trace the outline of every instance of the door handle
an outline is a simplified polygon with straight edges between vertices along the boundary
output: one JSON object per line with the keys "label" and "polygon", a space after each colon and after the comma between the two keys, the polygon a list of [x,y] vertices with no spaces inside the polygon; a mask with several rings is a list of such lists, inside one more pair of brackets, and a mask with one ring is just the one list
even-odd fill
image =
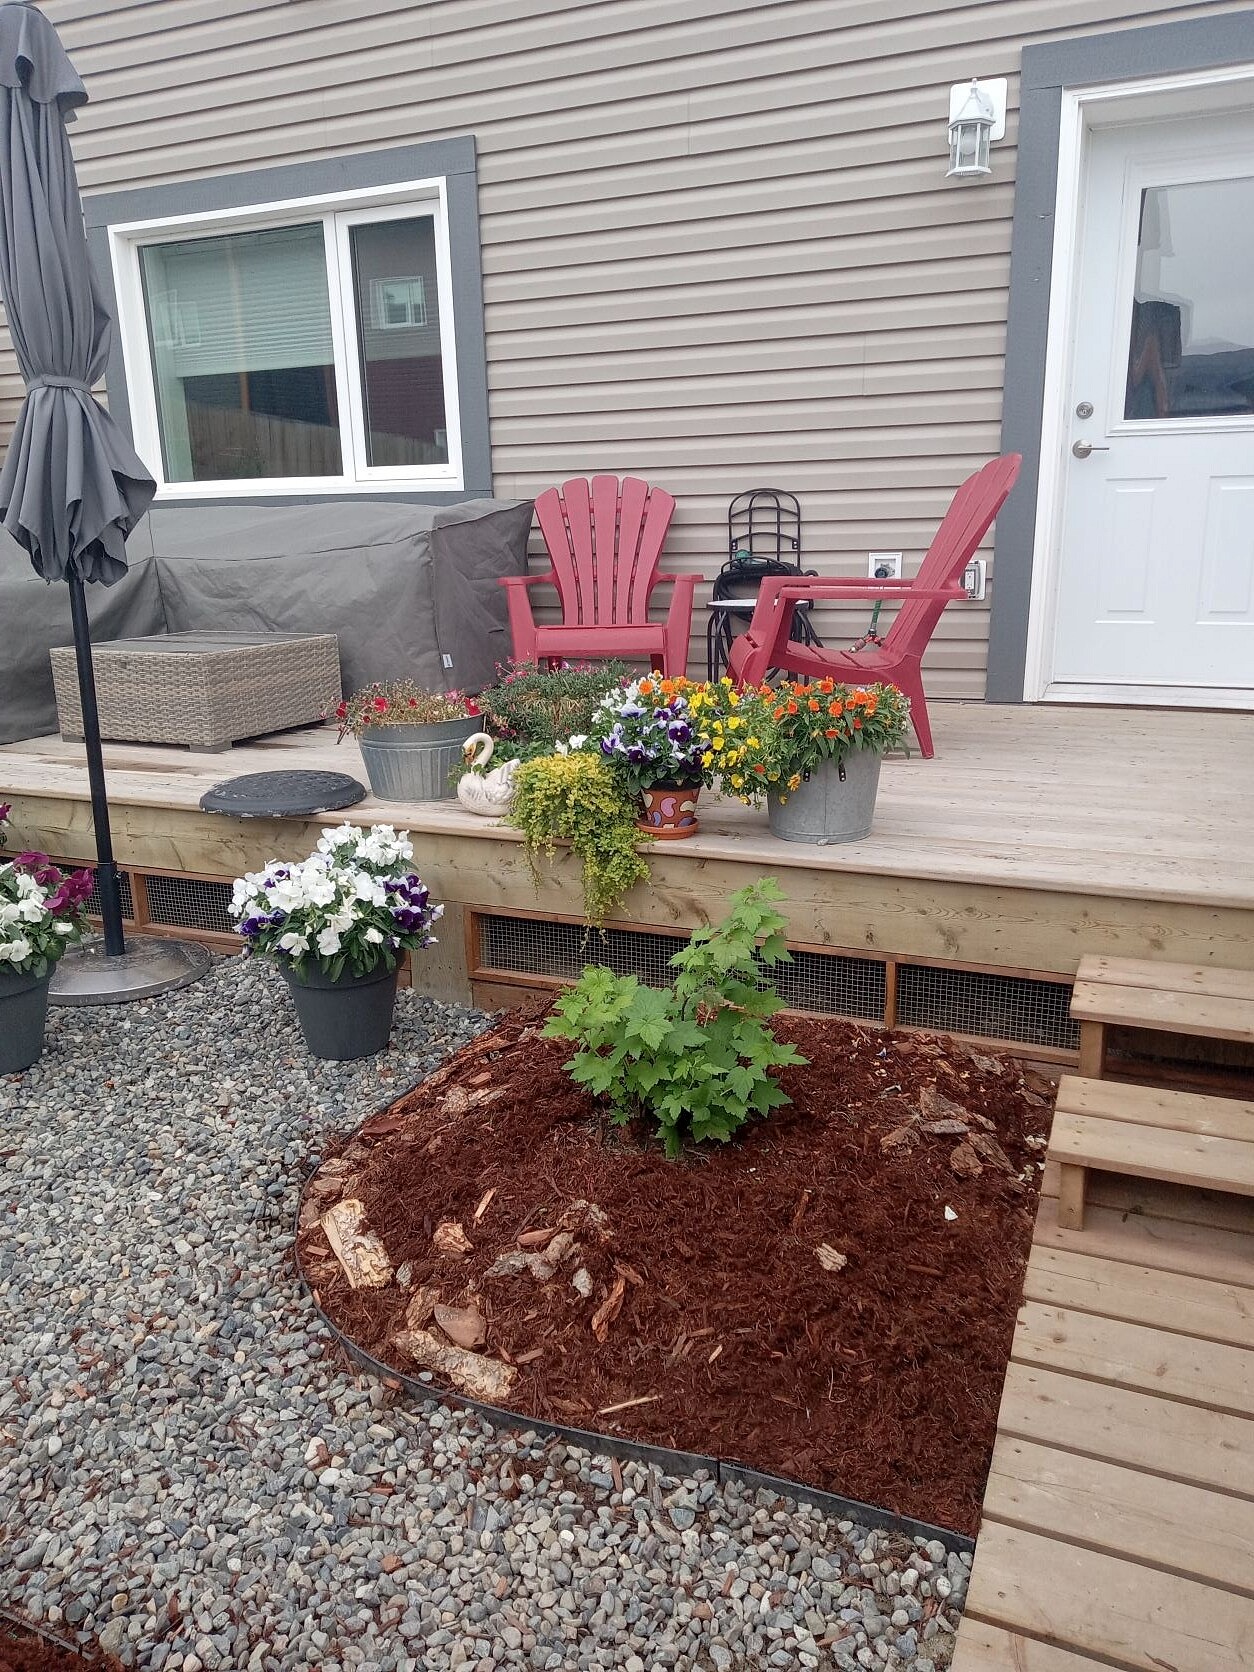
{"label": "door handle", "polygon": [[1093,451],[1106,451],[1110,450],[1109,446],[1096,446],[1085,439],[1078,439],[1073,444],[1071,450],[1076,459],[1087,459]]}

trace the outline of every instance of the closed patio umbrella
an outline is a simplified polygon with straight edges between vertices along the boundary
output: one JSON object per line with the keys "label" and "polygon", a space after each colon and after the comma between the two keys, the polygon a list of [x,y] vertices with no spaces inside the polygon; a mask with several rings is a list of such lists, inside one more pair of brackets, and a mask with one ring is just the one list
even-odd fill
{"label": "closed patio umbrella", "polygon": [[126,572],[125,540],[151,501],[156,485],[129,442],[91,392],[106,368],[111,320],[97,293],[88,255],[82,208],[65,124],[88,96],[51,23],[34,5],[0,4],[0,283],[10,334],[27,390],[0,475],[0,522],[26,550],[38,575],[67,583],[82,702],[84,733],[98,859],[97,882],[105,933],[103,948],[92,944],[62,961],[53,990],[54,1002],[100,1002],[137,997],[193,978],[208,964],[202,949],[150,938],[124,943],[118,874],[113,859],[92,665],[85,583],[113,584]]}

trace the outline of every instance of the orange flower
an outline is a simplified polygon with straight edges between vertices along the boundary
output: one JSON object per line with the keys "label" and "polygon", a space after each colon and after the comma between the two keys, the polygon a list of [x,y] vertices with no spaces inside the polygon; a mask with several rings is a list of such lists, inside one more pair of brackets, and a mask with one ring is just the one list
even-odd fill
{"label": "orange flower", "polygon": [[853,722],[853,729],[857,730],[862,728],[863,723],[861,719],[855,719]]}
{"label": "orange flower", "polygon": [[795,715],[799,710],[799,704],[794,700],[790,700],[786,706],[786,712],[790,715]]}
{"label": "orange flower", "polygon": [[785,709],[781,706],[775,708],[773,716],[776,721],[780,720],[784,715]]}
{"label": "orange flower", "polygon": [[764,775],[765,771],[764,765],[760,763],[756,763],[753,769],[756,774],[760,775]]}
{"label": "orange flower", "polygon": [[839,734],[838,729],[830,728],[826,730],[824,735],[828,738],[836,738]]}
{"label": "orange flower", "polygon": [[835,718],[840,718],[844,712],[844,703],[838,700],[832,702],[829,706],[829,714]]}
{"label": "orange flower", "polygon": [[826,694],[831,694],[835,688],[835,683],[832,678],[828,677],[820,680],[818,687],[821,693]]}
{"label": "orange flower", "polygon": [[653,686],[650,680],[645,679],[640,682],[639,689],[640,693],[647,696],[652,694],[653,690]]}
{"label": "orange flower", "polygon": [[812,698],[808,700],[808,709],[813,712],[819,712],[821,705],[816,699]]}

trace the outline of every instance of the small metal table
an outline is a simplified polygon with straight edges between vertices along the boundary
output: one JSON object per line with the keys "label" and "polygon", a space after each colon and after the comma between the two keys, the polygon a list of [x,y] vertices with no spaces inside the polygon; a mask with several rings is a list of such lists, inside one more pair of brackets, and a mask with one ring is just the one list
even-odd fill
{"label": "small metal table", "polygon": [[217,785],[202,796],[199,807],[204,811],[221,813],[240,818],[311,816],[352,806],[366,797],[367,790],[358,780],[346,774],[323,771],[293,769],[242,775]]}

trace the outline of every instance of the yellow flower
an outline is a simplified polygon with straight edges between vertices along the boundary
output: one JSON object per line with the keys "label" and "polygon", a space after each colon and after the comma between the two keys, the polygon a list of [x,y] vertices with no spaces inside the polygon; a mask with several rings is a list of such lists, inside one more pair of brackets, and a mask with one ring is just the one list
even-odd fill
{"label": "yellow flower", "polygon": [[733,787],[738,789],[743,786],[744,780],[743,776],[737,772],[731,775],[730,781]]}
{"label": "yellow flower", "polygon": [[748,747],[753,748],[761,748],[760,740],[755,735],[751,735],[746,739]]}
{"label": "yellow flower", "polygon": [[800,787],[801,781],[801,774],[795,773],[788,779],[788,786],[791,791],[795,791]]}
{"label": "yellow flower", "polygon": [[744,722],[742,717],[738,716],[730,716],[727,722],[728,728],[734,730],[742,726]]}
{"label": "yellow flower", "polygon": [[720,736],[713,739],[711,745],[712,749],[716,752],[722,751],[724,747],[724,739]]}
{"label": "yellow flower", "polygon": [[729,690],[728,699],[729,706],[733,708],[738,706],[741,699],[738,693],[734,690]]}

